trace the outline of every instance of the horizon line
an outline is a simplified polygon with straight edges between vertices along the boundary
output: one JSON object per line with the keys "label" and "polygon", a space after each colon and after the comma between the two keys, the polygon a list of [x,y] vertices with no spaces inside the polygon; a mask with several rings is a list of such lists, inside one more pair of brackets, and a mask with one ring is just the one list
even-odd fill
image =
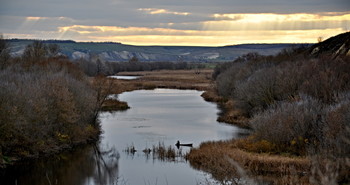
{"label": "horizon line", "polygon": [[37,41],[49,41],[58,42],[65,43],[63,42],[70,43],[84,43],[103,44],[117,44],[129,46],[149,47],[217,47],[217,48],[221,47],[225,47],[243,45],[255,45],[282,44],[294,44],[292,45],[299,44],[315,44],[318,42],[312,42],[314,43],[308,42],[296,42],[274,43],[270,42],[262,43],[244,43],[228,45],[161,45],[163,44],[157,45],[147,44],[143,45],[127,44],[121,42],[111,41],[81,41],[69,39],[61,39],[63,40],[57,39],[48,39],[28,38],[4,38],[4,40],[18,40]]}

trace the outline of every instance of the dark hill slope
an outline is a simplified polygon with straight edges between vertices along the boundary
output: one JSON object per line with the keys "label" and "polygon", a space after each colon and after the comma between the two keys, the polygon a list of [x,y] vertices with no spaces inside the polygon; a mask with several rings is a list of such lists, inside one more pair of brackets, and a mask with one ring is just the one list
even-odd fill
{"label": "dark hill slope", "polygon": [[310,48],[309,52],[314,56],[318,56],[322,54],[330,54],[334,56],[332,57],[337,57],[350,56],[350,32],[346,32],[341,34],[340,34],[330,38],[324,41],[314,45],[310,47]]}

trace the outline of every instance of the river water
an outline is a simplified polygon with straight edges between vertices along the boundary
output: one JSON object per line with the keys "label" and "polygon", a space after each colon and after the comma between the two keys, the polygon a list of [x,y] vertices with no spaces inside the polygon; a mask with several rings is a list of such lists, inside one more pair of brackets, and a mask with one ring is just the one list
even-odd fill
{"label": "river water", "polygon": [[[201,142],[208,141],[226,140],[239,137],[243,130],[231,125],[216,122],[219,110],[215,104],[207,102],[199,95],[203,92],[192,90],[156,89],[154,90],[141,90],[122,93],[117,97],[122,101],[127,101],[131,109],[121,112],[101,113],[100,117],[103,133],[98,146],[87,146],[72,152],[68,152],[55,157],[11,169],[7,172],[6,177],[2,182],[6,184],[67,184],[84,185],[105,184],[148,185],[163,184],[176,185],[180,184],[195,185],[210,180],[210,175],[192,168],[184,158],[179,156],[171,160],[166,160],[155,157],[150,153],[143,152],[144,149],[151,149],[155,146],[161,145],[167,148],[172,147],[177,152],[185,153],[189,151],[189,147],[176,148],[175,144],[178,140],[182,143],[192,143],[194,147],[198,147]],[[136,148],[131,153],[130,148]]]}
{"label": "river water", "polygon": [[112,78],[124,80],[134,80],[140,78],[140,76],[122,76],[116,75],[114,76],[109,76],[107,77]]}

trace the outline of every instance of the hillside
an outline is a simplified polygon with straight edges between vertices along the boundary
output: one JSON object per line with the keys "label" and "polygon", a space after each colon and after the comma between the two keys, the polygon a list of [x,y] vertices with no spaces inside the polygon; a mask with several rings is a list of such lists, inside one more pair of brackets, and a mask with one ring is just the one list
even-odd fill
{"label": "hillside", "polygon": [[[59,45],[62,53],[71,59],[88,58],[93,55],[97,55],[101,58],[107,61],[127,61],[135,56],[141,61],[175,61],[198,62],[208,62],[231,61],[244,54],[251,52],[256,52],[265,55],[273,55],[285,48],[298,46],[301,44],[247,44],[217,47],[202,47],[180,46],[139,46],[127,45],[119,43],[106,42],[102,43],[65,41],[53,40],[48,40],[44,43],[54,43]],[[18,56],[22,54],[25,46],[33,42],[35,40],[12,39],[7,41],[10,43],[12,57],[13,56]]]}
{"label": "hillside", "polygon": [[315,46],[310,47],[310,51],[311,55],[316,56],[318,56],[322,54],[330,54],[334,57],[338,57],[349,56],[350,54],[350,32],[347,32],[340,34],[330,38],[324,41],[314,45]]}
{"label": "hillside", "polygon": [[[190,151],[188,158],[191,165],[195,168],[209,172],[217,180],[234,179],[237,166],[241,166],[248,174],[271,180],[270,184],[350,184],[349,158],[350,150],[349,144],[350,132],[350,64],[349,49],[350,31],[330,38],[311,47],[285,51],[273,56],[262,56],[256,55],[246,56],[233,62],[221,63],[216,66],[214,74],[217,89],[202,95],[208,100],[213,100],[222,104],[224,112],[220,114],[219,120],[228,123],[251,128],[251,132],[248,137],[231,141],[202,143],[200,147]],[[289,183],[291,179],[296,179],[291,183]],[[231,161],[236,161],[234,165]]]}

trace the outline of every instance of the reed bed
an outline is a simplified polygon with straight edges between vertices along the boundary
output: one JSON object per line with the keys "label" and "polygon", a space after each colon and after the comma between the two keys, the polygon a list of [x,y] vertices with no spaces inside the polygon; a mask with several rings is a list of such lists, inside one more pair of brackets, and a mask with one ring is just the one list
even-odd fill
{"label": "reed bed", "polygon": [[142,150],[137,150],[133,144],[129,146],[128,146],[122,151],[129,155],[133,156],[137,153],[143,153],[146,158],[149,159],[150,157],[154,160],[157,160],[169,162],[180,162],[186,160],[185,156],[188,154],[184,153],[183,154],[182,148],[178,149],[170,145],[168,146],[161,142],[157,143],[159,144],[154,145],[150,148],[147,148],[147,147]]}

